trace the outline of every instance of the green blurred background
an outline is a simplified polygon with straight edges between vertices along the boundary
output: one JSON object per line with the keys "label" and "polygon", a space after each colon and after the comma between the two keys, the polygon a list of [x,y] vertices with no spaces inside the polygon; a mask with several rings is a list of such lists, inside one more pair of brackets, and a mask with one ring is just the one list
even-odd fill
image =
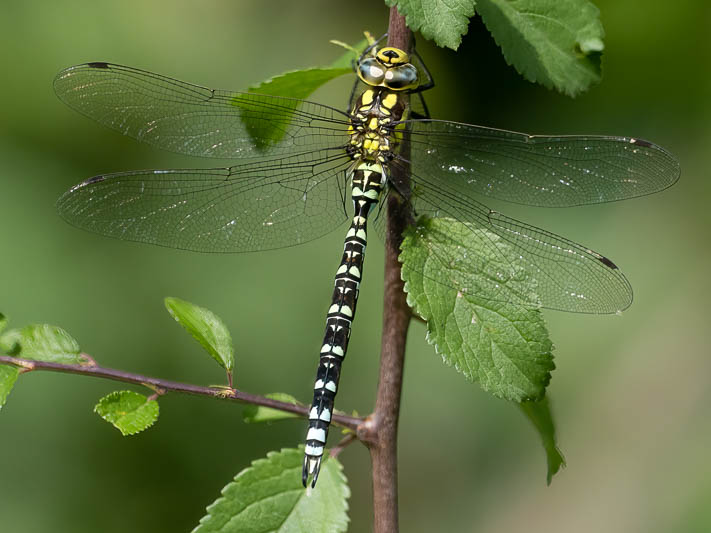
{"label": "green blurred background", "polygon": [[[531,426],[513,405],[491,398],[441,362],[424,340],[424,325],[412,325],[408,349],[400,439],[401,522],[403,532],[688,532],[711,530],[711,428],[707,406],[711,397],[711,359],[709,355],[709,162],[711,82],[711,4],[703,0],[597,0],[607,32],[603,83],[574,100],[523,81],[506,63],[479,21],[473,21],[459,53],[441,50],[420,38],[418,47],[438,83],[428,98],[433,116],[534,133],[592,133],[629,135],[653,140],[675,153],[682,163],[682,179],[674,188],[656,196],[608,205],[555,211],[504,206],[505,211],[589,245],[615,259],[635,287],[635,303],[623,316],[599,317],[547,312],[558,367],[549,390],[568,467],[546,488],[544,453]],[[209,86],[238,89],[289,69],[327,64],[341,53],[328,39],[357,41],[363,28],[381,34],[389,14],[380,1],[161,1],[4,1],[0,10],[0,200],[0,309],[16,325],[42,321],[66,327],[102,365],[201,384],[222,383],[221,371],[164,311],[162,299],[170,294],[217,311],[232,331],[237,351],[236,384],[249,392],[285,391],[308,402],[342,231],[298,248],[244,255],[201,255],[115,241],[70,228],[55,213],[54,202],[68,187],[94,174],[131,169],[215,164],[162,153],[105,129],[63,106],[52,93],[52,77],[65,66],[93,60],[119,62]],[[239,405],[172,395],[161,400],[161,417],[154,429],[126,439],[91,411],[100,396],[125,386],[82,377],[37,373],[21,378],[0,415],[0,529],[3,533],[56,532],[189,532],[233,475],[268,451],[298,445],[305,431],[300,420],[269,426],[244,425]],[[376,386],[382,303],[382,250],[373,244],[338,402],[340,409],[370,412]],[[341,454],[351,486],[351,532],[371,530],[369,455],[356,444]],[[343,107],[351,84],[344,78],[319,91],[314,100]]]}

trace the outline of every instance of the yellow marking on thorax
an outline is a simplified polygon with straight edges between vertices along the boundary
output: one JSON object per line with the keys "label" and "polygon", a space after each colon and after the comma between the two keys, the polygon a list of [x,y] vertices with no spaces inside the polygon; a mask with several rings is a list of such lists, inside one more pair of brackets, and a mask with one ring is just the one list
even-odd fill
{"label": "yellow marking on thorax", "polygon": [[374,132],[370,132],[366,134],[366,138],[363,142],[363,148],[368,151],[376,151],[380,145],[380,138],[378,134]]}
{"label": "yellow marking on thorax", "polygon": [[382,163],[386,161],[385,154],[390,150],[391,138],[389,132],[385,129],[392,121],[393,110],[399,102],[399,97],[397,93],[380,89],[367,89],[360,96],[356,107],[353,111],[355,116],[354,121],[348,128],[348,133],[350,137],[350,144],[358,149],[360,158],[371,162],[375,161]]}
{"label": "yellow marking on thorax", "polygon": [[371,89],[369,89],[364,91],[361,97],[361,102],[363,106],[368,106],[373,103],[374,95],[374,91]]}
{"label": "yellow marking on thorax", "polygon": [[386,108],[391,109],[397,104],[398,98],[397,94],[392,92],[387,94],[385,98],[382,99],[382,105]]}

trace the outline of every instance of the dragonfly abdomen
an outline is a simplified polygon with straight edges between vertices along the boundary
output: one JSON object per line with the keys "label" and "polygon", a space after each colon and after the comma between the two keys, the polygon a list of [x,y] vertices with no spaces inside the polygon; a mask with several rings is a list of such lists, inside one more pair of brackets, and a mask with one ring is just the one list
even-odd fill
{"label": "dragonfly abdomen", "polygon": [[333,412],[334,402],[339,382],[341,366],[346,354],[351,330],[351,324],[355,314],[363,268],[363,264],[367,240],[367,218],[379,200],[386,181],[385,173],[381,164],[372,162],[362,161],[356,164],[352,174],[352,197],[354,208],[354,216],[345,238],[343,255],[336,273],[332,300],[327,315],[325,332],[314,389],[314,396],[309,415],[309,426],[306,440],[305,455],[302,475],[304,486],[312,475],[312,487],[316,482]]}

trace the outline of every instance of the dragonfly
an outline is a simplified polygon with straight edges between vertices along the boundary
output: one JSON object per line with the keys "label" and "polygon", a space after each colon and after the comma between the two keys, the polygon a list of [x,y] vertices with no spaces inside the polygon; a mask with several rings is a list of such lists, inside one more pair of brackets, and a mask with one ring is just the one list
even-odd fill
{"label": "dragonfly", "polygon": [[[482,297],[534,308],[546,308],[583,313],[615,313],[631,305],[632,288],[613,261],[587,247],[489,209],[479,198],[488,197],[531,206],[565,207],[616,201],[655,193],[672,185],[680,175],[679,161],[661,147],[639,138],[606,136],[538,136],[430,118],[426,112],[411,111],[409,103],[432,84],[419,56],[393,47],[379,47],[375,43],[364,52],[355,66],[357,78],[347,111],[309,101],[254,93],[210,89],[139,69],[103,62],[86,63],[62,70],[54,80],[55,92],[66,104],[103,125],[149,145],[190,156],[235,160],[232,166],[203,169],[144,170],[98,175],[77,184],[57,201],[61,216],[74,226],[114,238],[200,252],[252,252],[301,244],[324,235],[350,220],[334,282],[309,413],[302,476],[304,486],[316,486],[362,279],[369,221],[374,210],[377,224],[384,194],[397,196],[415,220],[424,217],[455,222],[460,230],[430,246],[430,268],[451,272],[453,264],[466,275],[437,278],[458,291],[483,291]],[[536,294],[516,290],[514,281],[522,270],[536,280]],[[495,270],[480,287],[467,272],[487,272],[491,256],[498,259]],[[466,254],[474,248],[487,253]]]}

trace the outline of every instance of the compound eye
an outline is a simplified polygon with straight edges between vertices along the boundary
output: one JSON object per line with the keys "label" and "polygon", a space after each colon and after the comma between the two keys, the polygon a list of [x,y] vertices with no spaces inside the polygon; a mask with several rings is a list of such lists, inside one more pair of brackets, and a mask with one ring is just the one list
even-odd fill
{"label": "compound eye", "polygon": [[358,75],[360,79],[368,85],[377,86],[382,84],[386,74],[386,71],[381,63],[375,58],[367,58],[359,63],[358,68]]}
{"label": "compound eye", "polygon": [[383,83],[389,89],[395,90],[414,89],[418,84],[418,74],[417,69],[410,63],[387,69]]}

